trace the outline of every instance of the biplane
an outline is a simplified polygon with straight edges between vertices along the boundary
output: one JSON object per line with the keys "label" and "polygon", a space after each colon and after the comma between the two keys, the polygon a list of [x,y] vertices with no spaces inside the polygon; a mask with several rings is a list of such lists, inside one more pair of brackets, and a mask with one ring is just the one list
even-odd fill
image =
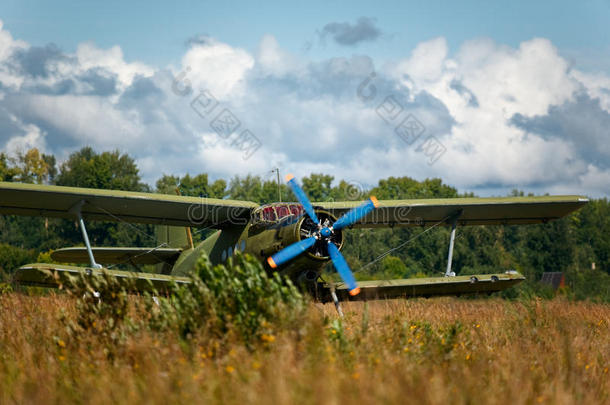
{"label": "biplane", "polygon": [[[288,175],[286,179],[299,202],[282,202],[260,205],[253,202],[122,191],[0,182],[0,214],[68,218],[78,222],[85,246],[58,249],[52,253],[53,260],[62,263],[81,263],[85,266],[39,263],[25,265],[16,270],[14,278],[15,283],[31,286],[58,287],[61,279],[72,275],[94,275],[105,272],[115,278],[133,280],[138,289],[162,289],[172,282],[183,284],[191,282],[189,275],[199,257],[205,253],[213,264],[223,263],[239,251],[252,255],[260,260],[267,271],[277,271],[303,286],[319,301],[364,300],[420,296],[453,295],[496,292],[510,287],[524,280],[522,275],[514,271],[502,271],[492,274],[457,276],[452,269],[452,257],[457,226],[527,224],[545,223],[563,217],[586,204],[588,199],[581,196],[545,196],[531,197],[380,200],[372,197],[362,202],[310,202],[294,177]],[[428,227],[440,224],[451,228],[448,244],[447,265],[443,276],[435,277],[393,280],[357,281],[341,252],[345,242],[345,232],[351,228],[400,227]],[[85,221],[118,221],[158,225],[158,247],[91,247],[86,228]],[[112,264],[128,263],[136,267],[143,265],[156,265],[156,273],[108,269]],[[321,277],[322,269],[330,261],[343,281],[337,283],[325,282]],[[190,228],[210,228],[216,231],[195,246],[190,234]]]}

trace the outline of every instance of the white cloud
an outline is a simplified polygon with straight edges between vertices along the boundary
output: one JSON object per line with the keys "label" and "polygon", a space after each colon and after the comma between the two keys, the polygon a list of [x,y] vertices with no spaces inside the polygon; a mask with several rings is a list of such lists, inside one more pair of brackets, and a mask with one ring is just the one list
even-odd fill
{"label": "white cloud", "polygon": [[586,73],[575,70],[571,72],[572,77],[582,84],[587,94],[593,99],[597,99],[600,101],[600,105],[606,112],[610,113],[610,77],[599,73]]}
{"label": "white cloud", "polygon": [[46,149],[46,144],[44,135],[38,127],[32,124],[22,126],[26,134],[19,136],[14,136],[8,140],[5,146],[6,153],[10,156],[14,156],[25,152],[30,149],[36,148],[43,153]]}
{"label": "white cloud", "polygon": [[192,83],[193,89],[209,89],[217,98],[224,99],[230,94],[234,97],[239,94],[244,84],[246,74],[254,65],[254,58],[244,50],[227,45],[210,38],[202,43],[193,43],[182,59],[182,70],[188,72],[188,78]]}
{"label": "white cloud", "polygon": [[[579,159],[570,140],[557,138],[546,139],[540,134],[528,132],[511,124],[510,119],[517,114],[523,117],[545,116],[551,106],[558,106],[573,100],[575,95],[584,85],[595,97],[610,87],[599,78],[586,84],[582,74],[570,70],[551,43],[545,39],[534,39],[524,42],[516,49],[497,45],[489,40],[476,40],[465,43],[452,60],[448,56],[444,39],[437,39],[419,44],[409,58],[398,63],[390,72],[415,92],[426,91],[444,103],[456,123],[442,139],[448,150],[446,159],[439,160],[433,169],[434,173],[452,184],[467,188],[496,184],[527,186],[532,185],[562,183],[567,179],[580,176],[586,170],[587,162]],[[601,85],[602,90],[591,86],[591,82]],[[426,66],[435,66],[428,71],[424,70]]]}
{"label": "white cloud", "polygon": [[556,49],[548,40],[538,38],[523,42],[516,50],[498,47],[486,55],[479,64],[465,69],[460,69],[462,57],[461,52],[467,55],[478,52],[469,48],[478,47],[479,43],[466,43],[457,56],[458,78],[461,76],[464,85],[476,94],[481,107],[502,111],[505,116],[509,117],[516,113],[529,116],[546,113],[550,105],[558,105],[570,99],[577,88],[576,82],[569,77],[568,66],[567,62],[560,57]]}
{"label": "white cloud", "polygon": [[[6,64],[7,59],[17,50],[27,48],[28,44],[23,41],[13,39],[12,35],[4,29],[2,20],[0,20],[0,84],[4,86],[17,87],[23,82],[23,78],[16,76]],[[0,89],[0,95],[4,94]]]}
{"label": "white cloud", "polygon": [[290,73],[300,75],[305,74],[305,67],[292,55],[282,50],[278,42],[274,36],[266,34],[260,41],[257,57],[257,62],[262,71],[263,74],[268,74],[278,76],[280,77]]}
{"label": "white cloud", "polygon": [[145,131],[140,123],[137,112],[131,111],[122,111],[116,108],[107,99],[94,96],[77,96],[67,95],[57,96],[37,95],[28,97],[25,105],[29,110],[31,115],[53,127],[72,139],[76,144],[89,145],[95,145],[100,148],[109,149],[119,148],[127,150],[136,149],[147,140],[143,136]]}
{"label": "white cloud", "polygon": [[27,43],[23,41],[13,39],[12,35],[8,31],[3,28],[3,22],[4,21],[0,20],[0,62],[4,61],[17,49],[27,48]]}
{"label": "white cloud", "polygon": [[136,62],[131,63],[127,63],[124,59],[122,51],[119,46],[114,46],[108,49],[100,49],[90,42],[78,44],[76,52],[76,56],[78,60],[78,66],[82,72],[93,68],[101,68],[116,74],[123,89],[132,84],[135,76],[139,75],[147,77],[152,76],[154,69],[144,64]]}
{"label": "white cloud", "polygon": [[[429,83],[438,81],[445,67],[448,51],[448,47],[445,38],[440,37],[420,43],[416,47],[412,52],[410,58],[402,60],[394,67],[393,72],[398,80],[404,80],[406,85],[413,90],[418,91],[426,87]],[[403,76],[408,74],[408,78]]]}

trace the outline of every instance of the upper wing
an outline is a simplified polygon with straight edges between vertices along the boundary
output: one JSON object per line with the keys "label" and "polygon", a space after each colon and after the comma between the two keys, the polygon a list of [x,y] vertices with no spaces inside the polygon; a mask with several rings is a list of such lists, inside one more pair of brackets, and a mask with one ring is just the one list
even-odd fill
{"label": "upper wing", "polygon": [[[347,286],[340,282],[334,286],[337,297],[341,300],[363,300],[388,299],[414,297],[425,297],[468,294],[489,293],[500,291],[510,287],[523,281],[525,277],[513,270],[505,273],[446,277],[413,278],[409,279],[362,281],[357,282],[362,291],[356,296],[350,296]],[[320,289],[319,299],[323,302],[332,301],[331,285],[325,285]]]}
{"label": "upper wing", "polygon": [[[577,196],[540,196],[534,197],[475,198],[423,199],[403,200],[380,200],[377,208],[354,225],[354,227],[418,226],[448,221],[454,216],[458,216],[458,224],[463,225],[522,224],[544,223],[564,216],[584,206],[588,201],[587,197]],[[329,211],[339,217],[362,202],[323,202],[313,204]]]}
{"label": "upper wing", "polygon": [[71,218],[75,218],[73,208],[84,202],[81,209],[82,216],[86,219],[112,221],[122,221],[155,224],[219,228],[246,224],[250,217],[251,211],[259,206],[253,202],[178,196],[160,194],[54,186],[0,182],[0,214]]}

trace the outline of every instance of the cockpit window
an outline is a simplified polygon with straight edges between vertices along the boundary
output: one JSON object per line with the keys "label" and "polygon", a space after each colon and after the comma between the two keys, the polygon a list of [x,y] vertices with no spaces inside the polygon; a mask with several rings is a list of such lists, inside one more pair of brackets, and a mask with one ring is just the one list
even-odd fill
{"label": "cockpit window", "polygon": [[274,208],[275,207],[270,206],[264,208],[262,214],[262,219],[266,221],[272,221],[272,222],[277,220],[276,214]]}
{"label": "cockpit window", "polygon": [[276,208],[276,212],[279,219],[281,219],[291,214],[288,206],[277,206]]}
{"label": "cockpit window", "polygon": [[287,217],[292,216],[298,217],[298,216],[302,215],[304,211],[302,205],[297,203],[273,203],[259,208],[255,214],[256,221],[269,222],[277,222]]}
{"label": "cockpit window", "polygon": [[303,209],[302,205],[298,204],[291,204],[290,207],[291,214],[297,216],[301,215],[303,213]]}

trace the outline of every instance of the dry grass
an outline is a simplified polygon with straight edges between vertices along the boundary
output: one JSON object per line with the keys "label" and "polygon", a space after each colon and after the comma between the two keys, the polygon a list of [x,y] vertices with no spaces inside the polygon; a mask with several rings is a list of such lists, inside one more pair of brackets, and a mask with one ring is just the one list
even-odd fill
{"label": "dry grass", "polygon": [[275,335],[266,335],[256,350],[250,352],[240,345],[195,338],[184,343],[171,333],[156,334],[148,331],[131,332],[111,356],[94,331],[69,339],[61,313],[74,318],[75,307],[73,299],[64,295],[33,297],[13,293],[0,296],[0,403],[215,403],[291,403],[302,404],[377,403],[400,403],[461,404],[610,403],[610,328],[610,306],[583,302],[553,301],[510,302],[497,299],[482,300],[438,299],[344,304],[345,320],[338,322],[333,305],[312,304],[300,328]]}

